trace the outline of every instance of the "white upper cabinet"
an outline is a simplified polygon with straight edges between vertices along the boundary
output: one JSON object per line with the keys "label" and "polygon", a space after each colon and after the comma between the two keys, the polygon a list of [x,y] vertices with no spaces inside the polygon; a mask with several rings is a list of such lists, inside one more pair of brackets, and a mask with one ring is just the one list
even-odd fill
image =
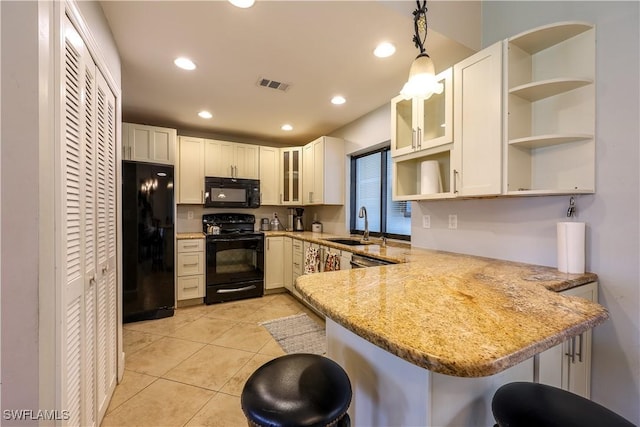
{"label": "white upper cabinet", "polygon": [[226,177],[252,179],[259,179],[259,146],[254,145],[215,140],[205,139],[205,176]]}
{"label": "white upper cabinet", "polygon": [[326,137],[321,137],[303,147],[303,205],[344,205],[345,180],[344,182],[345,168],[344,141],[338,138]]}
{"label": "white upper cabinet", "polygon": [[174,129],[122,122],[122,133],[123,159],[135,161],[156,163],[173,165],[175,162],[175,151],[176,147],[177,131]]}
{"label": "white upper cabinet", "polygon": [[580,22],[564,22],[541,27],[512,37],[505,42],[505,95],[506,106],[504,119],[507,131],[505,146],[505,192],[510,195],[591,193],[595,190],[595,30],[592,25]]}
{"label": "white upper cabinet", "polygon": [[204,204],[204,196],[204,141],[202,138],[198,138],[179,136],[179,154],[177,172],[177,183],[178,189],[177,193],[178,197],[178,203],[183,204]]}
{"label": "white upper cabinet", "polygon": [[435,147],[452,142],[453,135],[452,122],[452,111],[453,107],[452,98],[452,69],[449,68],[436,76],[439,82],[443,84],[444,88],[442,94],[433,94],[429,99],[421,99],[415,98],[407,100],[400,96],[395,97],[391,102],[392,127],[391,132],[391,156],[395,157]]}
{"label": "white upper cabinet", "polygon": [[280,148],[280,204],[287,205],[302,205],[302,147],[294,147],[290,148]]}
{"label": "white upper cabinet", "polygon": [[473,196],[496,195],[501,193],[502,175],[502,42],[498,42],[465,59],[454,66],[454,146],[453,191],[456,196]]}
{"label": "white upper cabinet", "polygon": [[280,192],[279,188],[280,178],[279,160],[280,156],[280,149],[275,147],[261,146],[259,150],[259,171],[261,195],[261,205],[280,205]]}

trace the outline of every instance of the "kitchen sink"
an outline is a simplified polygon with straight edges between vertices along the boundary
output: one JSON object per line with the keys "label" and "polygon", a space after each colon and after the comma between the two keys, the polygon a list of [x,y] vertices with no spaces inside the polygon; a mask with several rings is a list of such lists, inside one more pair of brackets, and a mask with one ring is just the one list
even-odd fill
{"label": "kitchen sink", "polygon": [[323,240],[335,243],[351,246],[368,245],[374,243],[370,241],[364,242],[363,243],[360,239],[346,238],[325,238],[327,239],[323,239]]}

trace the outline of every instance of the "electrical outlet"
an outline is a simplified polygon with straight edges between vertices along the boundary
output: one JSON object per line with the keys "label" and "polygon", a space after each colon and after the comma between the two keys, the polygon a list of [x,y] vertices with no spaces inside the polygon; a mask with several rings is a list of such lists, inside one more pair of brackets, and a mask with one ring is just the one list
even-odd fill
{"label": "electrical outlet", "polygon": [[457,229],[458,223],[456,214],[450,214],[449,217],[449,229]]}
{"label": "electrical outlet", "polygon": [[192,211],[188,211],[187,214],[187,218],[190,220],[194,218],[194,212]]}
{"label": "electrical outlet", "polygon": [[423,228],[427,228],[426,229],[430,228],[430,215],[423,215],[422,220],[423,220],[422,225],[423,223]]}

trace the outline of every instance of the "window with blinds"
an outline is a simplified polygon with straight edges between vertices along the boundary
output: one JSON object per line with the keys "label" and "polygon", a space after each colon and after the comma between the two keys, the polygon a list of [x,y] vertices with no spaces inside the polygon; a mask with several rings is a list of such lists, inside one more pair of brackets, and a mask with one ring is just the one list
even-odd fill
{"label": "window with blinds", "polygon": [[351,234],[364,233],[364,218],[358,218],[360,207],[365,206],[367,212],[369,233],[374,236],[385,236],[409,241],[411,230],[411,206],[409,201],[392,201],[391,180],[391,160],[389,146],[375,151],[351,157],[351,205],[350,214]]}

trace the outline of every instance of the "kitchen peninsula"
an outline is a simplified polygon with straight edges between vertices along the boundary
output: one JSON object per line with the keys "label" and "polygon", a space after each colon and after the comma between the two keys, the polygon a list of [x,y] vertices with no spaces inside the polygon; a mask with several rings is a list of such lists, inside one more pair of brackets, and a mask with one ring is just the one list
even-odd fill
{"label": "kitchen peninsula", "polygon": [[561,294],[557,292],[591,286],[595,290],[596,274],[588,273],[579,275],[561,273],[552,268],[415,248],[383,248],[375,244],[365,248],[370,256],[377,246],[387,259],[397,259],[402,264],[300,276],[295,285],[303,299],[327,317],[328,356],[342,365],[352,379],[354,396],[350,411],[356,425],[493,425],[490,403],[494,390],[504,383],[514,381],[537,381],[545,375],[541,360],[534,356],[578,335],[582,359],[582,335],[608,318],[607,309],[594,302]]}

